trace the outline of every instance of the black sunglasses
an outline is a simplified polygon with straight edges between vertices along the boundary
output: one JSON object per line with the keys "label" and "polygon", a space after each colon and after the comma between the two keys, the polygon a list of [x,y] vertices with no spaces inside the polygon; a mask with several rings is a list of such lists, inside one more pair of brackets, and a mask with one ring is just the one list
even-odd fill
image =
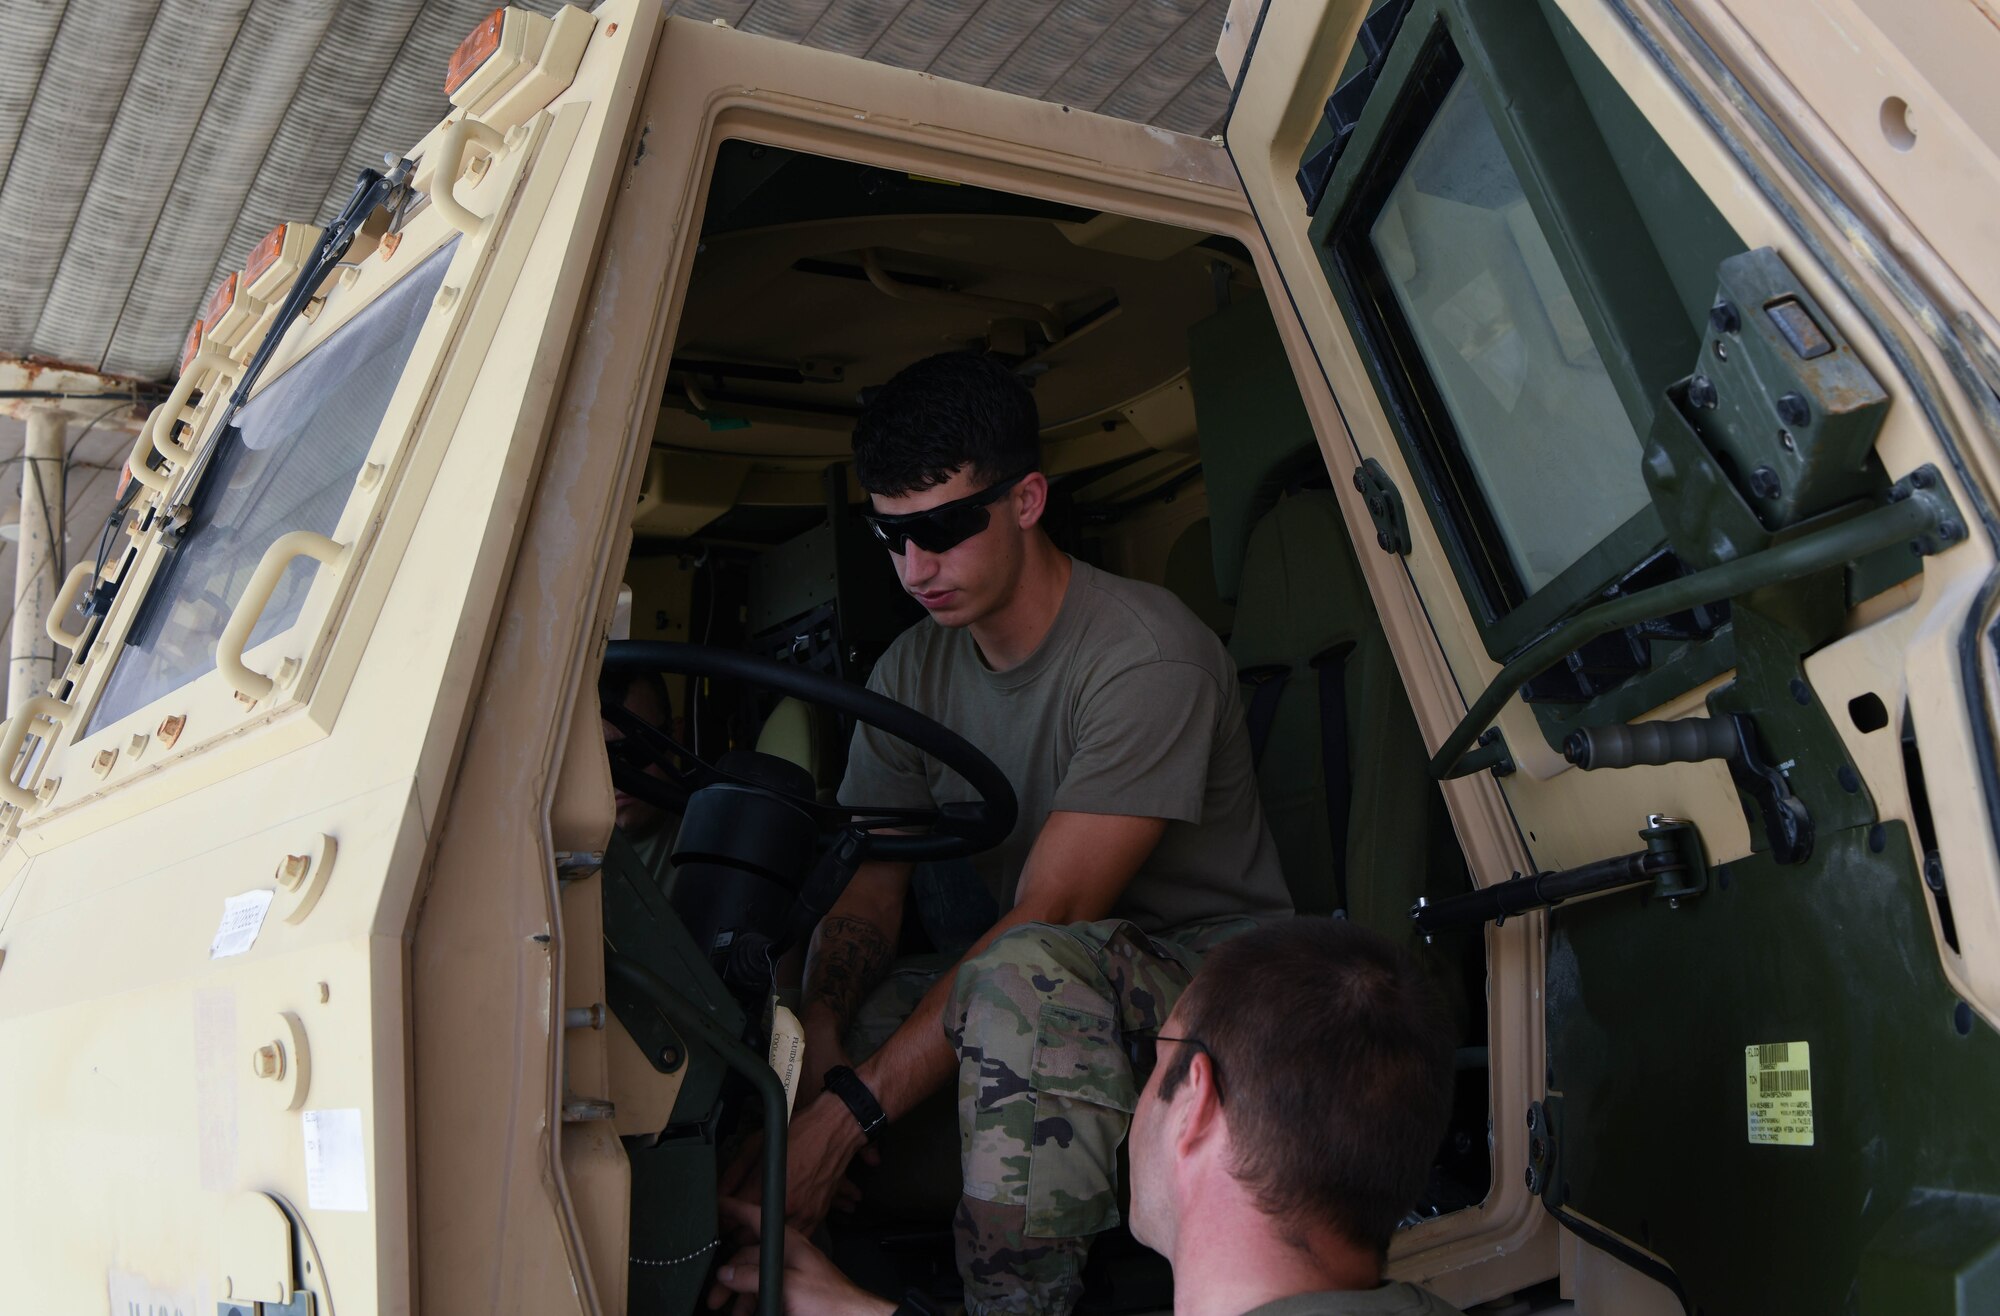
{"label": "black sunglasses", "polygon": [[893,554],[903,555],[906,542],[914,542],[927,553],[944,553],[987,528],[990,518],[989,506],[1034,471],[1031,467],[976,493],[919,512],[895,515],[868,513],[865,517],[873,533]]}
{"label": "black sunglasses", "polygon": [[1222,1083],[1219,1061],[1207,1044],[1198,1038],[1161,1035],[1126,1034],[1128,1057],[1134,1065],[1135,1076],[1143,1084],[1158,1066],[1157,1043],[1172,1042],[1192,1047],[1209,1058],[1213,1074],[1218,1104],[1223,1100]]}

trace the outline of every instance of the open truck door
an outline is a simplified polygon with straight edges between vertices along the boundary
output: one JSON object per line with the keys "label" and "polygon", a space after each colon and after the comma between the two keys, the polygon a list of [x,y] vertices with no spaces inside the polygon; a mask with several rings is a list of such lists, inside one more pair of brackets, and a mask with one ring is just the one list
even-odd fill
{"label": "open truck door", "polygon": [[[459,1185],[512,1224],[490,1239],[491,1265],[453,1279],[480,1309],[587,1309],[589,1282],[551,1284],[534,1258],[574,1232],[557,1134],[560,1010],[550,1033],[555,885],[542,818],[554,717],[517,732],[490,729],[481,692],[529,617],[501,609],[602,228],[659,24],[657,5],[615,1],[596,14],[496,15],[462,46],[447,83],[461,103],[444,125],[364,180],[334,230],[295,222],[273,233],[218,291],[190,338],[179,386],[142,435],[122,516],[65,593],[89,592],[80,626],[66,596],[49,629],[74,654],[64,677],[9,722],[0,898],[0,1124],[6,1128],[0,1305],[11,1311],[388,1312],[414,1309],[428,1209],[421,1170],[468,1137],[494,1173]],[[445,874],[457,860],[453,829],[486,829],[482,907],[466,916]],[[437,988],[434,964],[501,924],[500,951],[457,987]],[[483,1010],[478,1042],[506,1079],[452,1073],[449,1033]],[[427,897],[446,931],[415,946]]]}
{"label": "open truck door", "polygon": [[1416,0],[1234,4],[1220,55],[1236,93],[1225,137],[1295,313],[1342,414],[1341,463],[1374,511],[1384,561],[1410,584],[1459,695],[1447,706],[1416,701],[1439,780],[1497,784],[1499,820],[1520,839],[1524,879],[1474,865],[1480,891],[1413,912],[1426,931],[1477,921],[1538,946],[1547,1050],[1493,1056],[1496,1086],[1511,1059],[1533,1067],[1526,1137],[1525,1184],[1562,1228],[1564,1278],[1587,1310],[1966,1312],[1995,1301],[1989,1259],[1999,1235],[2000,1141],[1991,1113],[2000,1094],[2000,764],[1994,753],[1994,261],[1939,190],[1947,177],[1990,201],[1996,156],[1968,121],[1980,89],[1932,33],[1778,5]]}

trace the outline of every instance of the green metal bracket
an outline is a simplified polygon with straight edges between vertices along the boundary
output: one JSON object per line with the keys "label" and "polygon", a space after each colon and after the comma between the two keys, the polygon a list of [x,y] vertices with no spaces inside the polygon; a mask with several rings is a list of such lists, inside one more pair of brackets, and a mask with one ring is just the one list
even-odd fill
{"label": "green metal bracket", "polygon": [[1400,493],[1380,463],[1375,458],[1367,458],[1354,470],[1353,485],[1362,495],[1375,526],[1377,544],[1383,551],[1401,556],[1411,552],[1412,542],[1407,516]]}
{"label": "green metal bracket", "polygon": [[1889,397],[1773,249],[1761,248],[1722,260],[1699,363],[1684,392],[1691,421],[1768,527],[1782,528],[1862,496],[1880,485],[1879,466],[1871,470],[1871,457]]}
{"label": "green metal bracket", "polygon": [[1479,736],[1476,746],[1460,760],[1458,775],[1469,775],[1489,768],[1496,777],[1509,776],[1517,769],[1500,728],[1494,727],[1486,730]]}
{"label": "green metal bracket", "polygon": [[1463,766],[1467,752],[1523,683],[1587,641],[1636,623],[1807,577],[1902,542],[1921,556],[1937,552],[1967,536],[1964,520],[1934,468],[1924,466],[1891,488],[1888,501],[1867,511],[1817,526],[1800,527],[1795,537],[1703,571],[1587,609],[1544,633],[1509,660],[1432,757],[1431,772],[1438,780],[1462,776],[1478,768]]}

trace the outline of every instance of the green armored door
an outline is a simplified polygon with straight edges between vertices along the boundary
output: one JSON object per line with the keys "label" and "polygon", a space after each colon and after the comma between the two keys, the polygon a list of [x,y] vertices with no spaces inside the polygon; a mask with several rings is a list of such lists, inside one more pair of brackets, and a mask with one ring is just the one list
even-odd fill
{"label": "green armored door", "polygon": [[1234,6],[1221,57],[1237,92],[1226,140],[1352,442],[1346,458],[1429,625],[1400,638],[1405,672],[1443,663],[1459,693],[1442,714],[1413,699],[1464,832],[1469,783],[1493,779],[1537,881],[1474,866],[1478,893],[1418,912],[1421,927],[1487,922],[1494,947],[1526,921],[1546,961],[1536,972],[1546,1050],[1495,1031],[1495,1082],[1509,1059],[1534,1066],[1523,1169],[1496,1150],[1496,1178],[1515,1172],[1562,1227],[1561,1270],[1586,1311],[1992,1311],[2000,1222],[2000,908],[2000,775],[1987,696],[1995,541],[1984,463],[1993,441],[1992,367],[1972,346],[1992,314],[1958,282],[1912,278],[1951,259],[1879,204],[1898,178],[1866,154],[1834,184],[1794,147],[1815,121],[1768,117],[1776,73],[1661,6],[1579,0],[1303,2]]}

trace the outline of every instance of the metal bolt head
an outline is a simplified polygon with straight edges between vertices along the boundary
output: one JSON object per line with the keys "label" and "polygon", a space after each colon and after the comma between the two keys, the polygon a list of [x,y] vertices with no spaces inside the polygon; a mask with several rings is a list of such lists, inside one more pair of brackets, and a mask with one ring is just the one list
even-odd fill
{"label": "metal bolt head", "polygon": [[1935,482],[1935,473],[1930,467],[1919,467],[1911,472],[1908,477],[1910,487],[1919,490],[1929,489]]}
{"label": "metal bolt head", "polygon": [[310,869],[310,857],[302,854],[288,854],[281,863],[276,874],[276,880],[287,889],[296,889],[306,877]]}
{"label": "metal bolt head", "polygon": [[1696,409],[1709,409],[1715,407],[1718,401],[1718,393],[1712,381],[1706,375],[1696,374],[1690,379],[1687,390],[1688,405]]}
{"label": "metal bolt head", "polygon": [[1805,398],[1797,392],[1787,392],[1779,397],[1776,404],[1777,415],[1785,425],[1796,428],[1806,425],[1811,419],[1810,408]]}
{"label": "metal bolt head", "polygon": [[1782,484],[1775,470],[1767,465],[1760,465],[1752,471],[1749,480],[1751,492],[1757,497],[1765,499],[1774,499],[1779,497],[1782,492]]}
{"label": "metal bolt head", "polygon": [[1740,328],[1740,316],[1734,305],[1725,299],[1719,299],[1710,307],[1709,318],[1711,326],[1719,333],[1735,334]]}
{"label": "metal bolt head", "polygon": [[282,1079],[285,1071],[285,1051],[282,1042],[274,1041],[257,1048],[253,1053],[252,1060],[253,1073],[260,1079]]}
{"label": "metal bolt head", "polygon": [[1938,524],[1937,531],[1939,538],[1947,542],[1954,542],[1963,537],[1965,532],[1962,524],[1955,519],[1947,518]]}

